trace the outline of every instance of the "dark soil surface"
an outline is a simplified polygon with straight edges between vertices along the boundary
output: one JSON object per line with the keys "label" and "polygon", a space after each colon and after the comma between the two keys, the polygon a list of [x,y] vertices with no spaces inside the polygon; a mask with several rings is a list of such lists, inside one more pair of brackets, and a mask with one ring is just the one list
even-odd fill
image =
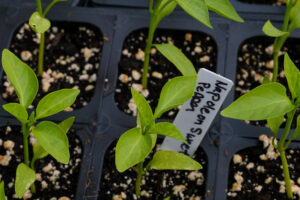
{"label": "dark soil surface", "polygon": [[285,1],[287,0],[238,0],[238,1],[246,3],[255,4],[261,4],[274,5],[278,6],[285,5]]}
{"label": "dark soil surface", "polygon": [[[267,76],[272,80],[273,72],[273,45],[274,39],[267,37],[255,37],[245,40],[241,45],[239,49],[238,56],[237,71],[236,80],[235,95],[236,99],[250,90],[262,84],[263,76]],[[283,64],[284,52],[287,52],[295,64],[296,66],[300,67],[300,61],[299,57],[300,53],[300,39],[290,38],[286,42],[282,49],[282,52],[280,53],[279,62],[278,81],[283,84],[287,87],[287,83],[284,72],[283,68]],[[264,126],[266,125],[266,121],[253,121],[249,122],[246,122],[255,125]],[[295,122],[292,126],[295,127]]]}
{"label": "dark soil surface", "polygon": [[[166,197],[170,196],[172,200],[182,199],[191,200],[199,200],[204,198],[206,193],[206,183],[205,185],[207,169],[207,157],[203,150],[200,148],[195,154],[195,158],[203,167],[203,169],[199,171],[191,171],[149,170],[142,180],[141,191],[141,200],[161,200]],[[135,194],[135,187],[136,173],[134,167],[122,173],[118,172],[115,167],[115,149],[116,141],[109,148],[105,156],[99,195],[99,200],[103,199],[108,200],[127,199],[132,200],[137,198]]]}
{"label": "dark soil surface", "polygon": [[[122,50],[122,55],[119,64],[118,79],[116,88],[115,99],[117,105],[120,110],[130,115],[136,116],[136,111],[134,105],[132,105],[130,87],[133,87],[144,95],[153,109],[156,107],[162,87],[171,78],[181,75],[177,68],[165,58],[154,48],[152,48],[151,53],[149,71],[148,86],[147,90],[142,89],[141,79],[144,56],[144,50],[146,45],[147,31],[146,29],[142,29],[133,32],[127,36],[124,42]],[[216,71],[217,49],[215,41],[209,36],[203,33],[182,31],[161,30],[157,30],[154,39],[153,43],[172,43],[184,53],[191,61],[197,70],[201,67],[206,68],[212,71]],[[177,110],[172,110],[161,117],[163,118],[172,119],[176,116]]]}
{"label": "dark soil surface", "polygon": [[[43,159],[36,161],[35,167],[36,175],[37,173],[35,184],[37,193],[32,195],[33,196],[26,199],[43,200],[50,200],[54,199],[57,200],[63,197],[67,197],[74,200],[75,196],[82,155],[82,150],[81,143],[76,134],[76,130],[72,129],[68,134],[70,150],[70,161],[68,165],[58,163],[52,156],[48,156]],[[14,185],[16,170],[19,163],[23,161],[23,137],[19,126],[5,126],[0,128],[0,180],[4,180],[5,184],[5,189],[6,195],[9,200],[14,199],[18,199],[15,195]],[[5,148],[8,142],[13,142],[13,148]],[[29,141],[33,141],[32,137]]]}
{"label": "dark soil surface", "polygon": [[[35,106],[42,97],[48,93],[59,89],[68,88],[74,88],[82,90],[76,101],[69,110],[78,109],[87,105],[93,97],[98,74],[98,70],[101,57],[101,53],[104,40],[101,32],[94,26],[90,24],[84,24],[68,22],[52,22],[52,27],[45,33],[45,44],[44,73],[43,78],[39,77],[40,87],[37,97],[33,104]],[[16,54],[20,58],[37,72],[38,53],[40,37],[30,29],[29,25],[25,23],[18,28],[14,34],[10,47],[10,50]],[[5,74],[2,78],[0,86],[0,92],[3,99],[8,102],[16,102],[17,98],[12,87],[8,81]]]}
{"label": "dark soil surface", "polygon": [[[231,160],[230,167],[229,183],[227,187],[227,200],[238,200],[242,199],[247,200],[287,200],[283,175],[283,172],[281,168],[281,161],[279,153],[275,151],[271,145],[269,145],[270,139],[266,139],[262,145],[262,143],[257,146],[244,149],[236,153],[235,156],[237,157],[241,156],[243,162],[235,163]],[[291,178],[294,182],[292,189],[294,192],[294,199],[300,199],[300,147],[295,149],[287,149],[286,151],[290,172]]]}

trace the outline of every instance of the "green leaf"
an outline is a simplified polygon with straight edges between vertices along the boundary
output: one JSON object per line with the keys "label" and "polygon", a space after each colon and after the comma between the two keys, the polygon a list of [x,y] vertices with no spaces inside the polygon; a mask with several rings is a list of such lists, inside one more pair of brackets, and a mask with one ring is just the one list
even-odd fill
{"label": "green leaf", "polygon": [[297,118],[297,126],[294,132],[291,137],[294,139],[300,139],[300,115],[298,115]]}
{"label": "green leaf", "polygon": [[184,143],[187,143],[185,139],[181,133],[176,126],[171,123],[167,122],[161,122],[156,124],[150,129],[153,129],[149,132],[154,133],[161,135],[167,136],[175,139]]}
{"label": "green leaf", "polygon": [[155,14],[155,18],[153,23],[154,29],[155,29],[161,20],[165,17],[171,14],[176,7],[177,3],[175,1],[171,0],[158,0],[155,4],[155,9],[153,9],[158,11]]}
{"label": "green leaf", "polygon": [[209,28],[213,28],[210,23],[209,16],[208,8],[206,4],[205,0],[176,0],[176,1],[181,8],[187,13],[203,24],[209,27]]}
{"label": "green leaf", "polygon": [[294,99],[298,97],[300,97],[300,74],[299,70],[290,58],[287,53],[286,53],[284,57],[284,70],[286,78],[288,83],[289,89],[292,95],[293,100]]}
{"label": "green leaf", "polygon": [[164,200],[170,200],[171,199],[169,195],[168,197],[164,198]]}
{"label": "green leaf", "polygon": [[20,103],[22,105],[26,108],[31,104],[37,93],[38,89],[38,81],[36,76],[33,70],[19,59],[13,53],[6,49],[4,49],[2,53],[2,65],[4,70],[8,77],[8,78],[14,87]]}
{"label": "green leaf", "polygon": [[4,185],[4,181],[1,181],[0,186],[0,200],[6,200],[5,193]]}
{"label": "green leaf", "polygon": [[42,98],[40,102],[38,103],[36,111],[36,119],[39,119],[53,115],[65,109],[70,106],[75,102],[76,98],[80,92],[79,90],[75,89],[62,89],[57,91],[49,93],[49,94]]}
{"label": "green leaf", "polygon": [[290,19],[291,23],[290,26],[291,28],[290,27],[291,30],[295,29],[300,28],[300,11],[299,13],[300,7],[300,1],[298,0],[297,0],[295,4],[292,8],[290,14]]}
{"label": "green leaf", "polygon": [[283,114],[282,116],[281,116],[274,118],[268,119],[267,122],[271,130],[275,135],[276,138],[278,134],[278,132],[280,127],[283,122],[284,118]]}
{"label": "green leaf", "polygon": [[70,117],[66,119],[60,123],[59,122],[59,126],[63,129],[66,134],[67,134],[69,130],[72,126],[74,122],[75,118],[76,117],[71,116],[73,117]]}
{"label": "green leaf", "polygon": [[20,163],[17,168],[16,175],[15,188],[15,192],[20,199],[35,181],[35,174],[34,170],[33,170],[23,163]]}
{"label": "green leaf", "polygon": [[274,37],[279,37],[289,34],[288,32],[285,32],[278,29],[274,26],[273,25],[270,21],[269,19],[264,25],[262,30],[267,36]]}
{"label": "green leaf", "polygon": [[196,84],[197,76],[184,76],[180,77],[176,77],[168,81],[163,87],[161,92],[159,101],[155,111],[154,118],[158,118],[159,117],[165,112],[184,103],[186,101],[192,97]]}
{"label": "green leaf", "polygon": [[269,79],[269,77],[268,76],[264,76],[264,78],[262,84],[265,84],[273,82]]}
{"label": "green leaf", "polygon": [[150,134],[150,136],[152,140],[152,145],[151,149],[153,149],[155,147],[157,139],[157,134]]}
{"label": "green leaf", "polygon": [[140,128],[133,128],[124,133],[120,138],[116,146],[115,161],[116,167],[119,172],[123,172],[129,168],[137,164],[142,161],[148,156],[152,149],[152,139],[150,135],[148,134],[142,135],[140,132]]}
{"label": "green leaf", "polygon": [[146,127],[152,124],[154,120],[152,110],[146,99],[145,99],[143,95],[136,91],[132,88],[131,89],[131,93],[135,103],[137,106],[139,117],[138,123],[140,123],[139,125],[141,126],[143,131],[144,127]]}
{"label": "green leaf", "polygon": [[193,65],[189,59],[175,46],[171,44],[154,44],[154,45],[164,57],[165,57],[176,66],[179,71],[185,76],[190,76],[197,75],[197,74]]}
{"label": "green leaf", "polygon": [[187,156],[181,153],[176,152],[172,151],[159,151],[154,154],[153,158],[150,162],[149,166],[153,169],[160,170],[198,170],[202,169],[202,167],[198,162]]}
{"label": "green leaf", "polygon": [[50,27],[51,25],[50,21],[39,14],[40,13],[36,11],[36,12],[33,13],[30,18],[29,21],[30,26],[34,32],[35,31],[37,33],[43,33],[47,31]]}
{"label": "green leaf", "polygon": [[49,154],[48,153],[37,141],[37,143],[33,145],[33,151],[34,155],[32,160],[34,161],[40,159],[44,158],[45,157]]}
{"label": "green leaf", "polygon": [[70,159],[69,148],[68,139],[66,135],[64,130],[58,125],[52,122],[48,121],[43,121],[38,124],[32,131],[34,135],[34,136],[42,147],[51,155],[58,161],[64,164],[68,164]]}
{"label": "green leaf", "polygon": [[3,105],[4,110],[5,110],[11,114],[15,117],[22,123],[26,123],[28,118],[28,114],[26,108],[25,110],[24,106],[18,103],[10,103]]}
{"label": "green leaf", "polygon": [[281,116],[290,111],[294,109],[294,106],[286,95],[286,90],[284,86],[279,83],[271,83],[267,84],[264,84],[257,87],[239,98],[229,106],[221,112],[221,115],[232,118],[236,119],[247,120],[262,120],[274,118]]}
{"label": "green leaf", "polygon": [[240,22],[244,22],[244,21],[238,14],[235,10],[234,8],[228,0],[206,0],[206,3],[208,7],[208,9],[222,16],[235,21]]}

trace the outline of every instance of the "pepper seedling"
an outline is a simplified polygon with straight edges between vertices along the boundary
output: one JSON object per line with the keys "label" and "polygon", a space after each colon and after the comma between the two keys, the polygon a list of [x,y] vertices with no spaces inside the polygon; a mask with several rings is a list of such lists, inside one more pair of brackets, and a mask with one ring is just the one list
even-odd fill
{"label": "pepper seedling", "polygon": [[[300,115],[297,116],[297,126],[293,133],[290,133],[291,125],[295,115],[296,111],[300,106],[300,71],[295,65],[286,53],[284,57],[284,70],[287,80],[289,90],[291,94],[291,98],[287,97],[286,91],[287,89],[281,84],[276,82],[272,82],[267,78],[265,78],[263,84],[250,91],[236,100],[229,106],[221,112],[221,115],[227,117],[244,120],[267,120],[271,130],[274,134],[272,145],[280,154],[283,170],[284,177],[287,196],[289,199],[293,199],[293,195],[292,191],[288,165],[285,152],[292,140],[296,139],[300,139]],[[279,141],[276,145],[275,139],[278,135],[279,129],[284,120],[284,115],[287,115],[287,120],[284,128],[284,132],[281,136]]]}
{"label": "pepper seedling", "polygon": [[[154,6],[154,0],[150,0],[149,7],[149,11],[151,15],[146,46],[145,49],[145,53],[143,66],[142,83],[143,87],[147,89],[148,76],[150,56],[150,51],[152,46],[155,31],[157,27],[161,20],[169,15],[173,12],[177,5],[178,5],[188,14],[206,26],[212,28],[209,18],[209,10],[210,10],[222,16],[238,22],[243,22],[243,20],[236,12],[233,7],[228,0],[206,0],[208,1],[202,0],[156,0]],[[172,49],[176,48],[174,45]],[[158,48],[159,52],[161,50]]]}
{"label": "pepper seedling", "polygon": [[152,111],[150,106],[144,97],[132,88],[131,89],[131,93],[138,110],[137,123],[137,127],[131,129],[122,134],[118,141],[116,146],[115,159],[116,168],[119,172],[123,172],[129,168],[136,165],[137,178],[136,183],[136,195],[140,196],[140,186],[142,177],[150,168],[158,170],[198,170],[202,168],[200,164],[191,158],[183,154],[172,151],[159,151],[155,153],[151,161],[144,167],[145,160],[154,148],[156,143],[157,135],[161,135],[170,137],[186,143],[186,141],[179,130],[172,123],[164,122],[156,123],[155,120],[167,111],[182,104],[190,98],[192,97],[196,84],[197,75],[191,76],[182,76],[173,78],[166,83],[162,89],[160,96],[159,101],[154,113]]}
{"label": "pepper seedling", "polygon": [[37,11],[32,14],[29,20],[30,28],[38,34],[40,34],[39,54],[38,59],[38,75],[41,76],[43,75],[44,55],[45,37],[45,33],[51,26],[51,22],[46,18],[45,17],[46,15],[49,11],[54,5],[55,4],[59,2],[64,2],[68,0],[53,0],[46,8],[44,12],[43,11],[42,7],[41,0],[36,0]]}
{"label": "pepper seedling", "polygon": [[[24,157],[24,163],[20,163],[17,168],[15,183],[15,192],[20,199],[31,186],[31,191],[35,193],[35,188],[34,184],[35,178],[34,164],[36,160],[43,158],[49,154],[61,163],[68,164],[70,158],[68,138],[66,134],[74,122],[74,117],[70,117],[59,124],[49,121],[44,121],[36,122],[40,119],[51,116],[65,109],[73,104],[80,91],[75,89],[62,89],[48,94],[40,100],[36,108],[36,110],[31,112],[30,117],[27,110],[36,96],[39,87],[37,78],[33,70],[29,66],[24,63],[11,52],[5,48],[2,53],[2,65],[4,70],[7,75],[9,80],[13,86],[18,97],[20,103],[10,103],[3,105],[4,109],[15,117],[21,122],[22,126]],[[33,134],[37,141],[33,146],[33,157],[30,162],[28,139],[31,133]]]}
{"label": "pepper seedling", "polygon": [[274,37],[275,39],[273,45],[273,74],[272,81],[275,82],[277,81],[278,72],[279,58],[279,54],[282,47],[285,42],[286,41],[293,30],[300,28],[300,1],[294,0],[286,0],[286,9],[283,23],[282,28],[281,30],[277,29],[271,22],[269,19],[264,25],[262,30],[267,36]]}

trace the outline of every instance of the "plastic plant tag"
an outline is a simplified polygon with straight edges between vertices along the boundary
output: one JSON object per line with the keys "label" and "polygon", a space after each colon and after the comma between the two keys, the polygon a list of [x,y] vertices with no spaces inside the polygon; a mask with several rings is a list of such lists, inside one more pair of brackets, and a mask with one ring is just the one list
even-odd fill
{"label": "plastic plant tag", "polygon": [[233,85],[232,81],[221,76],[206,69],[202,68],[198,71],[197,83],[193,97],[188,101],[184,103],[176,117],[173,123],[181,132],[188,143],[186,144],[172,138],[166,137],[163,142],[160,149],[163,150],[170,150],[186,154],[192,156],[197,149],[204,137],[215,117]]}

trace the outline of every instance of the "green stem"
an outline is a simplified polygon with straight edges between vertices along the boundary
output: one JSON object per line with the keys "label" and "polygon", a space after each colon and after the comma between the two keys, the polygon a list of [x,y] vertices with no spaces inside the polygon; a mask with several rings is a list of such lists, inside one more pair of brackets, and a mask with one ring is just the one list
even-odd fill
{"label": "green stem", "polygon": [[288,116],[284,130],[284,132],[280,139],[278,143],[278,147],[277,145],[279,151],[282,151],[284,147],[284,143],[287,138],[288,137],[291,126],[294,116],[296,112],[296,109],[293,110],[286,115]]}
{"label": "green stem", "polygon": [[43,73],[43,68],[44,54],[45,38],[45,33],[41,33],[40,43],[39,48],[38,66],[38,75],[42,77]]}
{"label": "green stem", "polygon": [[137,168],[137,177],[135,191],[136,189],[136,195],[139,197],[141,193],[140,189],[141,185],[142,176],[146,173],[145,172],[143,169],[143,162],[139,162],[141,163],[138,163]]}
{"label": "green stem", "polygon": [[149,5],[149,11],[152,15],[153,9],[153,0],[150,0]]}
{"label": "green stem", "polygon": [[[35,171],[34,167],[36,159],[33,158],[31,162],[31,169]],[[32,193],[36,193],[36,190],[34,182],[31,186],[31,191]]]}
{"label": "green stem", "polygon": [[42,16],[45,17],[46,15],[49,11],[54,5],[55,4],[58,2],[59,2],[64,0],[53,0],[47,7],[44,12]]}
{"label": "green stem", "polygon": [[22,123],[22,127],[23,139],[24,157],[24,162],[29,168],[29,153],[28,142],[29,130],[26,124],[24,123]]}
{"label": "green stem", "polygon": [[[288,37],[288,35],[286,36],[282,36],[278,38],[275,39],[273,46],[274,50],[273,59],[274,64],[273,69],[273,74],[272,81],[275,82],[277,81],[278,72],[279,54],[280,51],[284,43]],[[288,31],[289,20],[290,12],[292,7],[292,3],[293,2],[289,1],[286,8],[283,24],[282,29],[284,32]]]}
{"label": "green stem", "polygon": [[41,16],[43,15],[42,10],[41,0],[36,0],[37,11],[38,11]]}
{"label": "green stem", "polygon": [[150,52],[152,44],[155,31],[156,26],[154,25],[155,21],[155,15],[150,14],[152,15],[151,16],[149,28],[147,41],[145,50],[145,54],[143,67],[142,82],[143,88],[147,89],[148,76],[149,66],[150,56]]}
{"label": "green stem", "polygon": [[280,153],[281,160],[283,168],[284,177],[286,189],[286,192],[289,199],[293,199],[293,197],[291,185],[290,176],[289,172],[288,165],[284,149],[283,151],[279,151]]}

